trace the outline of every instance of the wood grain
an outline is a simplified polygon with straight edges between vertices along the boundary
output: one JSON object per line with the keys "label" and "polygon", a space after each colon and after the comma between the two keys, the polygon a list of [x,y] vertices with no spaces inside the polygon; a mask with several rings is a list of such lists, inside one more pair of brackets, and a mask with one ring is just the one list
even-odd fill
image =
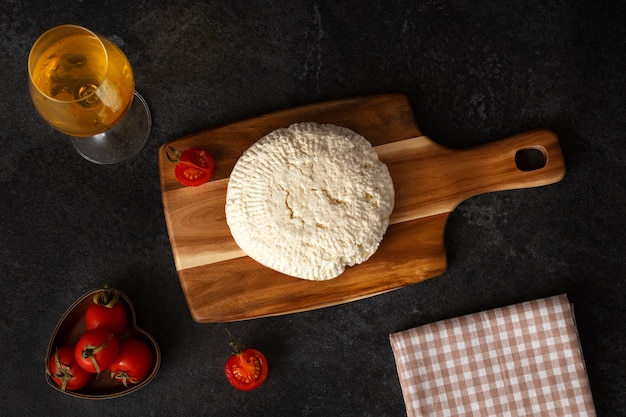
{"label": "wood grain", "polygon": [[[471,196],[492,191],[540,186],[557,182],[564,176],[565,167],[556,134],[547,130],[536,130],[474,148],[461,150],[445,148],[422,135],[415,122],[412,110],[405,95],[380,95],[322,103],[281,111],[180,138],[163,146],[158,153],[164,211],[178,275],[192,316],[197,322],[223,322],[290,313],[329,306],[378,294],[442,274],[447,267],[443,238],[446,220],[457,205]],[[337,124],[352,129],[372,142],[380,158],[389,167],[396,192],[396,199],[390,225],[378,251],[365,263],[349,268],[340,276],[329,281],[313,282],[287,276],[264,267],[247,257],[234,242],[226,222],[224,208],[228,177],[239,156],[253,143],[272,130],[302,121]],[[166,157],[167,145],[181,150],[191,147],[204,148],[216,158],[215,177],[208,183],[199,187],[182,187],[173,176],[173,165]],[[517,152],[525,149],[537,149],[545,159],[545,167],[530,171],[521,171],[515,162]]]}

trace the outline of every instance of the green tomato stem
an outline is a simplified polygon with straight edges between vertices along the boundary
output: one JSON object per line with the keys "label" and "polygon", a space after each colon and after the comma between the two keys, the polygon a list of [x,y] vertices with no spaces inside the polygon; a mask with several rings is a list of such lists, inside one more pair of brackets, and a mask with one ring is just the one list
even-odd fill
{"label": "green tomato stem", "polygon": [[95,346],[87,345],[82,351],[82,357],[85,359],[89,359],[96,370],[98,376],[101,371],[100,367],[95,358],[95,355],[105,349],[111,339],[112,335],[109,335],[108,339],[100,346]]}
{"label": "green tomato stem", "polygon": [[246,347],[242,345],[237,342],[231,332],[227,329],[226,330],[230,338],[230,342],[229,344],[232,348],[234,352],[234,354],[238,355],[242,353],[245,348]]}
{"label": "green tomato stem", "polygon": [[119,302],[119,297],[114,290],[109,287],[107,283],[104,286],[104,291],[96,293],[93,298],[93,303],[100,305],[104,307],[111,308]]}
{"label": "green tomato stem", "polygon": [[[61,390],[66,391],[67,384],[68,384],[72,377],[70,371],[70,367],[66,365],[60,361],[58,353],[58,349],[56,349],[55,354],[55,365],[58,371],[53,375],[53,377],[61,379],[62,383]],[[51,374],[48,372],[47,370],[48,374]]]}
{"label": "green tomato stem", "polygon": [[169,161],[175,163],[179,161],[180,156],[180,152],[178,151],[174,148],[168,145],[166,151],[165,149],[166,155]]}

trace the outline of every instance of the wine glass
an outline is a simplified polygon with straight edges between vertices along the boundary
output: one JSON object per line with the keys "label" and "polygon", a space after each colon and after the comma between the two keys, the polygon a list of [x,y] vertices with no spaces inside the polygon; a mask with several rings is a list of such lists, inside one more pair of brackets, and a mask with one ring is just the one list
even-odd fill
{"label": "wine glass", "polygon": [[149,138],[152,122],[150,112],[146,102],[135,90],[133,71],[127,58],[119,48],[107,39],[83,27],[75,25],[62,25],[51,28],[38,38],[31,49],[28,60],[30,94],[37,111],[52,127],[69,136],[78,153],[91,162],[103,164],[111,164],[126,160],[141,150]]}

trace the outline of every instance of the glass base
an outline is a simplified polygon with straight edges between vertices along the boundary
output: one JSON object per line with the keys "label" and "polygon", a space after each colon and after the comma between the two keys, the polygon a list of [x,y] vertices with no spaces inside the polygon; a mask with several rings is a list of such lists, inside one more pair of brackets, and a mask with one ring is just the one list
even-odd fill
{"label": "glass base", "polygon": [[151,114],[146,102],[140,94],[135,91],[132,105],[122,121],[112,128],[95,136],[87,137],[71,137],[71,141],[80,155],[91,162],[99,164],[112,164],[124,161],[137,154],[145,145],[150,135],[152,122]]}

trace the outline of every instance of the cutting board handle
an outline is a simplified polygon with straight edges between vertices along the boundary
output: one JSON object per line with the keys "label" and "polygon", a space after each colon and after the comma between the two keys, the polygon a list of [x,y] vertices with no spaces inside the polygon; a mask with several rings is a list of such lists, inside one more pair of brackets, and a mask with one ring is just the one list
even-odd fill
{"label": "cutting board handle", "polygon": [[[489,192],[535,187],[555,183],[562,179],[565,173],[565,166],[557,136],[554,132],[544,129],[525,132],[505,139],[468,149],[455,149],[444,147],[424,136],[388,144],[377,148],[382,161],[387,163],[396,187],[396,202],[390,221],[393,224],[450,212],[465,200],[473,196]],[[531,159],[530,167],[526,162]]]}
{"label": "cutting board handle", "polygon": [[553,131],[545,129],[537,129],[512,136],[508,138],[465,150],[451,150],[449,167],[454,170],[453,179],[458,185],[457,190],[465,190],[465,198],[486,192],[535,187],[552,184],[561,180],[565,174],[565,164],[557,136]]}

